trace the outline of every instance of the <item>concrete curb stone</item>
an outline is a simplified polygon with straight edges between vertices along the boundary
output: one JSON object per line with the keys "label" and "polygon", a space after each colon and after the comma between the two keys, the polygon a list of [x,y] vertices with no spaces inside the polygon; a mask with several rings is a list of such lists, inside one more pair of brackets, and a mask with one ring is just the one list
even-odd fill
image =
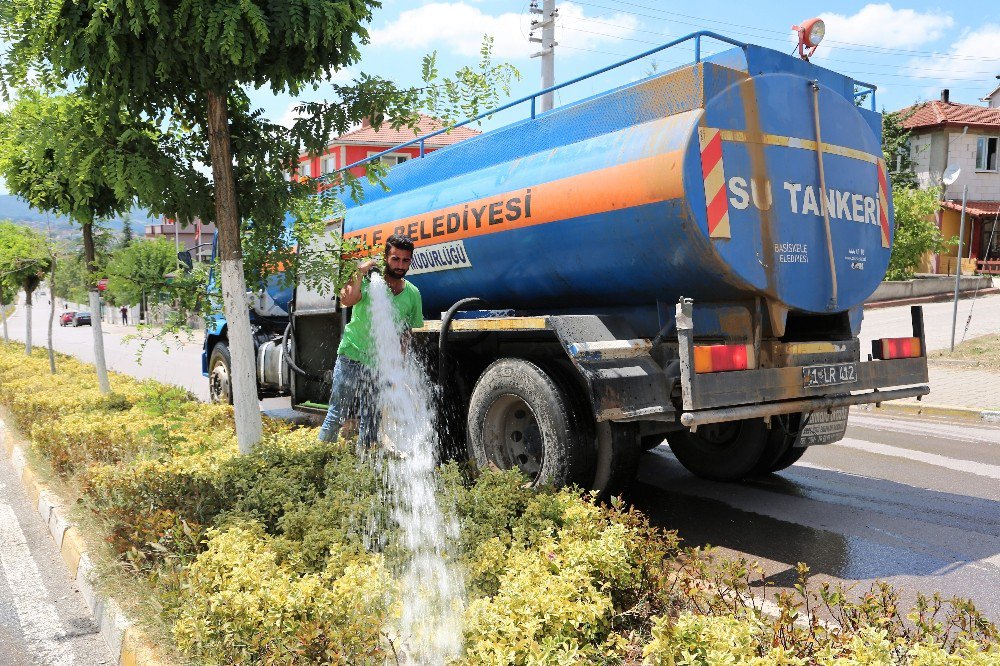
{"label": "concrete curb stone", "polygon": [[972,420],[989,423],[1000,423],[1000,410],[988,410],[949,405],[901,402],[883,402],[880,407],[866,406],[868,408],[858,407],[857,411],[876,413],[880,411],[919,416],[928,416],[954,418],[968,420]]}
{"label": "concrete curb stone", "polygon": [[147,636],[132,623],[115,600],[98,592],[93,585],[93,565],[87,552],[87,547],[76,526],[66,518],[63,504],[58,496],[42,484],[28,464],[22,447],[15,443],[5,423],[0,419],[0,444],[6,459],[10,460],[26,492],[57,546],[70,574],[74,579],[106,643],[120,666],[167,666],[158,656]]}

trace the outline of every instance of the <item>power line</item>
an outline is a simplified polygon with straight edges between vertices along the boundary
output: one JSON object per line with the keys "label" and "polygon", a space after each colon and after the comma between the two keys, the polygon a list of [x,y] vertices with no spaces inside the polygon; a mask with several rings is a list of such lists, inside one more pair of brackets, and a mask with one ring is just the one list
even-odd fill
{"label": "power line", "polygon": [[[576,0],[577,4],[631,15],[638,17],[664,20],[664,16],[678,16],[695,20],[697,24],[673,19],[677,23],[703,28],[706,23],[715,24],[731,28],[737,28],[782,36],[787,36],[787,32],[766,28],[733,23],[691,15],[672,12],[649,6],[618,0],[620,5],[630,6],[653,12],[657,15],[644,14],[581,0]],[[827,43],[854,47],[852,50],[882,54],[892,54],[932,56],[956,60],[980,61],[985,62],[1000,62],[1000,57],[967,56],[958,54],[874,46],[869,44],[863,44],[831,39],[826,39]]]}
{"label": "power line", "polygon": [[[879,79],[900,79],[913,81],[944,82],[958,90],[980,90],[983,85],[971,83],[964,85],[958,82],[965,80],[965,76],[957,79],[942,75],[921,76],[914,74],[901,74],[892,72],[856,70],[847,67],[852,75],[863,76],[867,78],[872,77]],[[657,45],[662,42],[656,42],[595,31],[563,25],[564,29],[615,39],[631,41],[644,44]],[[929,83],[921,83],[905,84],[891,81],[891,86],[898,87],[927,88]],[[624,54],[618,54],[605,51],[594,51],[590,52],[628,57]],[[685,65],[687,61],[665,61],[669,64]],[[927,70],[923,68],[910,68],[916,71],[944,71],[942,70]],[[855,62],[857,64],[878,66],[873,63]],[[963,74],[977,74],[977,72],[963,72]],[[575,46],[576,50],[588,50]],[[988,74],[986,71],[979,74]],[[837,59],[828,58],[832,61]]]}
{"label": "power line", "polygon": [[[875,67],[886,67],[883,64],[870,62],[831,57],[822,54],[822,62],[834,62],[861,65]],[[952,72],[952,69],[920,67],[911,66],[908,68],[915,71],[934,72],[945,74]],[[590,18],[584,17],[578,17],[574,20],[616,27],[622,27],[621,24],[611,23]],[[663,31],[659,31],[637,28],[632,28],[632,32],[640,32],[664,37]],[[982,71],[962,70],[967,74],[974,74],[986,76],[994,75],[996,71]],[[562,27],[570,27],[564,22]]]}

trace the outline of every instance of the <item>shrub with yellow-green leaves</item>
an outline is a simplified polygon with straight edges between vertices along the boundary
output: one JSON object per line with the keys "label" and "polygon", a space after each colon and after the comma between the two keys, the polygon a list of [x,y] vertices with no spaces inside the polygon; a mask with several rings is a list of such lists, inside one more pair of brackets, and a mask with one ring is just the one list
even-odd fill
{"label": "shrub with yellow-green leaves", "polygon": [[[112,551],[121,574],[140,581],[154,598],[178,646],[198,664],[394,664],[401,639],[392,629],[399,612],[396,575],[401,569],[402,545],[385,507],[384,477],[354,454],[353,442],[318,443],[315,430],[266,421],[264,439],[251,455],[238,455],[230,407],[199,403],[179,388],[112,375],[112,395],[100,395],[92,367],[61,356],[59,374],[51,375],[42,349],[26,358],[20,346],[0,344],[0,401],[38,454],[77,489]],[[921,598],[911,617],[901,617],[895,591],[880,584],[859,598],[828,586],[810,587],[804,566],[796,592],[778,595],[779,617],[764,616],[753,604],[751,581],[757,569],[747,562],[716,560],[704,551],[680,548],[675,534],[652,528],[640,513],[619,505],[598,505],[574,491],[530,491],[516,471],[467,476],[457,464],[439,470],[441,503],[454,509],[462,530],[452,554],[464,571],[467,588],[465,647],[458,664],[791,664],[936,666],[1000,664],[997,632],[967,601]],[[370,539],[371,525],[383,525],[381,539]],[[816,608],[823,608],[828,623],[815,622]]]}
{"label": "shrub with yellow-green leaves", "polygon": [[212,663],[269,664],[353,664],[380,663],[388,655],[381,635],[388,618],[392,577],[379,555],[331,553],[322,571],[304,572],[295,568],[272,547],[272,539],[258,524],[248,523],[210,532],[208,547],[190,567],[187,578],[190,587],[187,603],[179,609],[173,632],[179,646],[189,654]]}

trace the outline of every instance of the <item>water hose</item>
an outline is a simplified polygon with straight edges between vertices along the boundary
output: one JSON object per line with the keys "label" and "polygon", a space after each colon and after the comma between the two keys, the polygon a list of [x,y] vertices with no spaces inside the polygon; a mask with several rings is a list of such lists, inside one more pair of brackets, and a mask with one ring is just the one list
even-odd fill
{"label": "water hose", "polygon": [[443,389],[444,385],[445,369],[447,358],[447,335],[454,315],[460,310],[472,304],[487,305],[483,299],[476,297],[471,297],[459,300],[455,303],[446,311],[442,317],[439,339],[438,373],[437,382],[439,386]]}
{"label": "water hose", "polygon": [[324,375],[320,375],[303,370],[295,364],[289,351],[288,344],[288,338],[292,325],[291,320],[286,327],[282,337],[282,345],[283,357],[289,368],[298,374],[311,381],[324,382],[326,378]]}

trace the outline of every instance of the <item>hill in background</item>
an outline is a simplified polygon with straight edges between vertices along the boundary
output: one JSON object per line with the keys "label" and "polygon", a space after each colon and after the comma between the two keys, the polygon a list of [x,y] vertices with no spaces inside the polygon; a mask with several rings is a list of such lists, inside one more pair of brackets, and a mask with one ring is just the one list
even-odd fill
{"label": "hill in background", "polygon": [[[0,195],[0,219],[8,219],[14,222],[25,224],[43,233],[46,231],[47,223],[51,224],[52,233],[55,238],[77,238],[80,234],[79,226],[71,222],[66,218],[44,213],[33,208],[25,201],[13,195]],[[151,223],[147,210],[137,209],[132,210],[131,217],[133,232],[136,236],[142,236],[145,225]],[[123,225],[123,218],[115,218],[107,221],[106,226],[116,233],[121,232]]]}

